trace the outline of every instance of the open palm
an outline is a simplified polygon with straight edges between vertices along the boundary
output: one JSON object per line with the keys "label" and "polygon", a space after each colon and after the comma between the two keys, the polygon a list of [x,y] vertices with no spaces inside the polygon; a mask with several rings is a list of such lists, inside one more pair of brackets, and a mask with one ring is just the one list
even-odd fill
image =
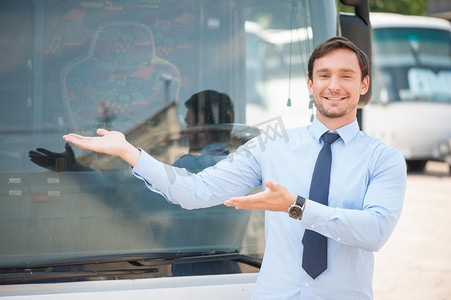
{"label": "open palm", "polygon": [[110,131],[103,129],[98,129],[97,131],[98,137],[88,137],[72,133],[68,134],[63,137],[66,141],[71,143],[79,147],[84,149],[107,154],[121,156],[126,150],[128,144],[123,133],[116,131]]}
{"label": "open palm", "polygon": [[265,185],[267,188],[265,191],[250,195],[230,198],[229,200],[224,203],[226,206],[233,207],[240,209],[268,210],[273,211],[280,211],[287,212],[290,205],[295,201],[297,196],[289,191],[285,186],[279,183],[273,182],[269,180],[265,180]]}

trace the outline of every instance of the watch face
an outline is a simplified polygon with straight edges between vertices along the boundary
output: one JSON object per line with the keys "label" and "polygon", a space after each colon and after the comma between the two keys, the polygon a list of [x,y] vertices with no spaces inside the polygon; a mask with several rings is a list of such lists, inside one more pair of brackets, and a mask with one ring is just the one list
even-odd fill
{"label": "watch face", "polygon": [[289,216],[293,218],[298,219],[302,216],[302,208],[296,205],[292,205],[294,206],[290,207],[289,214]]}

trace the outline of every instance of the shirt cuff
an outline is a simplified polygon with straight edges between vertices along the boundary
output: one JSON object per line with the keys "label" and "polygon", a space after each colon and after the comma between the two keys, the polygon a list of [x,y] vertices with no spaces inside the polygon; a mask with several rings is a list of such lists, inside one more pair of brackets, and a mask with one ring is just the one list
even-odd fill
{"label": "shirt cuff", "polygon": [[162,167],[162,163],[157,160],[151,156],[146,152],[139,147],[140,154],[141,153],[139,158],[137,162],[133,168],[132,166],[132,171],[135,176],[146,181],[149,185],[151,182],[155,182],[157,176],[156,175],[160,174],[160,170]]}
{"label": "shirt cuff", "polygon": [[303,215],[301,222],[302,226],[306,229],[312,230],[324,235],[329,231],[327,226],[334,209],[330,207],[308,199],[306,199],[305,209]]}

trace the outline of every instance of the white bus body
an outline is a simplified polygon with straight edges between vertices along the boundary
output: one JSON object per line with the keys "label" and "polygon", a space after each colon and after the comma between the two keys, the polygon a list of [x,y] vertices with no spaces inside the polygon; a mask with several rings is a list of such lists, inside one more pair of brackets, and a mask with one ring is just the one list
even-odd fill
{"label": "white bus body", "polygon": [[[191,149],[191,137],[196,134],[199,142],[206,131],[213,130],[218,138],[230,134],[220,153],[231,152],[261,132],[258,143],[264,143],[286,128],[307,123],[310,116],[309,97],[306,87],[307,59],[315,46],[341,31],[337,0],[220,0],[20,0],[1,0],[0,7],[2,22],[0,29],[0,161],[0,299],[208,299],[229,300],[250,299],[261,264],[264,250],[264,211],[234,210],[223,205],[203,209],[185,210],[146,188],[145,184],[133,176],[129,166],[114,157],[97,154],[66,145],[61,136],[70,132],[92,135],[100,127],[123,132],[132,144],[145,150],[163,163],[172,164],[188,153],[194,156],[204,148]],[[233,104],[232,109],[211,105],[211,119],[219,120],[223,111],[235,120],[186,128],[187,99],[206,89],[209,95],[227,94]],[[368,33],[368,5],[365,5],[365,17],[354,16]],[[197,106],[199,111],[209,106],[203,102]],[[167,168],[169,179],[175,169]],[[287,106],[289,96],[293,102],[291,107]],[[347,36],[354,33],[355,23]],[[369,47],[367,40],[360,42]]]}
{"label": "white bus body", "polygon": [[77,299],[90,300],[106,299],[113,300],[121,300],[125,298],[136,300],[159,299],[181,300],[188,299],[222,300],[239,299],[250,299],[254,289],[257,273],[251,273],[247,274],[219,275],[161,278],[126,280],[111,280],[82,282],[30,284],[2,286],[0,290],[0,299],[9,300],[21,299],[24,300],[39,300],[56,299],[79,300]]}

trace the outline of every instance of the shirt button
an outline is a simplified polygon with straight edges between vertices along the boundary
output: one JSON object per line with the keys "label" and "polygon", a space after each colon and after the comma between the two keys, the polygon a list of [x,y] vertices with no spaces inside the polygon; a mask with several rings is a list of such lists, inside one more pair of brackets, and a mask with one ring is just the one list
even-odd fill
{"label": "shirt button", "polygon": [[314,229],[315,227],[314,223],[313,225],[312,223],[311,228]]}
{"label": "shirt button", "polygon": [[305,287],[308,287],[309,285],[309,283],[305,283]]}
{"label": "shirt button", "polygon": [[341,241],[341,237],[337,237],[337,241]]}

